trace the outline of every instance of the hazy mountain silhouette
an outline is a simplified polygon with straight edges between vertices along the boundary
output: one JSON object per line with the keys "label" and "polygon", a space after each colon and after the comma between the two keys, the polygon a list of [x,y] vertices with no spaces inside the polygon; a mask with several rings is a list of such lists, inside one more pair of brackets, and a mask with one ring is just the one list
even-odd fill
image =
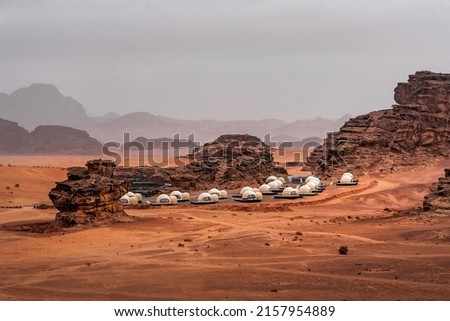
{"label": "hazy mountain silhouette", "polygon": [[40,125],[63,125],[78,128],[86,122],[90,120],[81,104],[72,98],[63,96],[55,86],[47,84],[34,84],[26,88],[22,88],[15,91],[9,95],[4,94],[0,94],[0,117],[6,119],[17,122],[26,129],[31,130]]}
{"label": "hazy mountain silhouette", "polygon": [[64,154],[83,155],[81,154],[98,155],[101,153],[101,144],[93,138],[85,131],[63,126],[55,125],[38,126],[34,131],[29,132],[15,122],[5,120],[0,118],[0,154]]}
{"label": "hazy mountain silhouette", "polygon": [[180,133],[180,139],[188,139],[189,134],[195,133],[195,141],[203,143],[212,141],[224,133],[233,134],[250,134],[262,138],[270,132],[272,138],[278,137],[277,141],[284,140],[300,141],[308,137],[323,137],[327,131],[337,131],[350,116],[346,115],[338,120],[332,120],[321,118],[310,120],[296,120],[290,123],[276,119],[254,120],[221,121],[215,120],[180,120],[156,115],[146,112],[136,112],[120,116],[114,113],[110,113],[99,117],[89,117],[82,105],[73,98],[64,96],[55,86],[46,84],[34,84],[26,88],[18,89],[9,95],[0,93],[0,117],[16,122],[27,130],[31,130],[40,125],[62,125],[85,130],[92,136],[102,142],[111,141],[117,141],[123,143],[123,133],[130,133],[131,140],[141,137],[146,137],[151,139],[163,137],[173,138],[175,134]]}

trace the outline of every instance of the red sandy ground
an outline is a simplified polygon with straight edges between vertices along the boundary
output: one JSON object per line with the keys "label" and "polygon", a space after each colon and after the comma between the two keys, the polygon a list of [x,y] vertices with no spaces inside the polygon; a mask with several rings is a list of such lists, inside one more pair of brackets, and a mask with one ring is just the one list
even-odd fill
{"label": "red sandy ground", "polygon": [[[58,167],[84,164],[86,159],[20,157],[0,160],[0,230],[0,300],[450,300],[450,220],[448,216],[395,216],[390,209],[403,209],[420,206],[430,184],[443,174],[443,168],[450,165],[448,161],[435,164],[426,169],[414,169],[385,176],[362,177],[360,185],[353,187],[329,187],[320,196],[292,201],[265,201],[255,205],[227,202],[216,205],[197,207],[185,204],[144,210],[128,210],[128,214],[142,217],[140,221],[90,229],[74,233],[40,234],[10,231],[8,227],[53,220],[57,210],[38,210],[28,206],[38,202],[49,202],[47,195],[54,182],[66,178],[66,171]],[[348,255],[338,255],[339,246],[348,246]],[[19,209],[1,207],[16,205],[27,206]]]}

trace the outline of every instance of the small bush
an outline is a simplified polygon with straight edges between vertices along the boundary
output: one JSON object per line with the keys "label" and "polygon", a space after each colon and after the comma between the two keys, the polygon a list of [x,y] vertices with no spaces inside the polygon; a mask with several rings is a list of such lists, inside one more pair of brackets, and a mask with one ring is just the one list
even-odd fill
{"label": "small bush", "polygon": [[19,182],[18,184],[17,182],[15,185],[16,188],[19,188],[20,186]]}
{"label": "small bush", "polygon": [[10,190],[10,186],[6,186],[6,189],[9,190]]}
{"label": "small bush", "polygon": [[346,255],[348,252],[348,247],[346,246],[340,246],[339,250],[339,254],[344,255]]}

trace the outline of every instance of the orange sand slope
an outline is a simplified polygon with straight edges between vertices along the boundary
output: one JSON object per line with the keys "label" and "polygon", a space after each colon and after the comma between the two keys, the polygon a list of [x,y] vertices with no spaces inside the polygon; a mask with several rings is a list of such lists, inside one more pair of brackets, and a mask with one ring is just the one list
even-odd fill
{"label": "orange sand slope", "polygon": [[[198,207],[179,205],[175,207],[128,210],[129,214],[141,217],[141,221],[97,228],[75,233],[39,235],[10,231],[8,227],[53,220],[56,210],[36,210],[29,207],[18,209],[0,208],[0,272],[0,300],[276,300],[450,300],[450,219],[446,216],[395,216],[391,210],[419,206],[430,185],[442,174],[448,162],[434,165],[427,169],[404,171],[385,176],[361,178],[361,185],[353,187],[330,187],[318,197],[289,201],[264,201],[255,208],[249,205],[229,202],[213,206]],[[11,204],[24,205],[45,198],[54,181],[65,178],[65,171],[55,168],[6,167],[0,167],[1,200],[9,195],[3,185],[8,184],[17,196]],[[338,255],[339,246],[348,246],[349,255]],[[13,184],[17,181],[21,184],[17,190]]]}

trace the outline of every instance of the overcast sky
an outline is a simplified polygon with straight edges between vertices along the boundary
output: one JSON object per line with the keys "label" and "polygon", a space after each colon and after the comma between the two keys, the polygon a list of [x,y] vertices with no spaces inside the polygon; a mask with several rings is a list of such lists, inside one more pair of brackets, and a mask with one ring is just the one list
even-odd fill
{"label": "overcast sky", "polygon": [[418,70],[450,72],[450,1],[428,0],[371,1],[351,0],[147,0],[0,0],[0,92],[10,93],[16,89],[35,83],[52,83],[63,93],[81,102],[90,115],[100,115],[111,111],[121,114],[136,111],[144,111],[181,119],[247,119],[278,118],[286,120],[320,117],[337,118],[347,113],[355,115],[382,108],[389,108],[393,103],[393,90],[397,82],[406,81],[408,75]]}

